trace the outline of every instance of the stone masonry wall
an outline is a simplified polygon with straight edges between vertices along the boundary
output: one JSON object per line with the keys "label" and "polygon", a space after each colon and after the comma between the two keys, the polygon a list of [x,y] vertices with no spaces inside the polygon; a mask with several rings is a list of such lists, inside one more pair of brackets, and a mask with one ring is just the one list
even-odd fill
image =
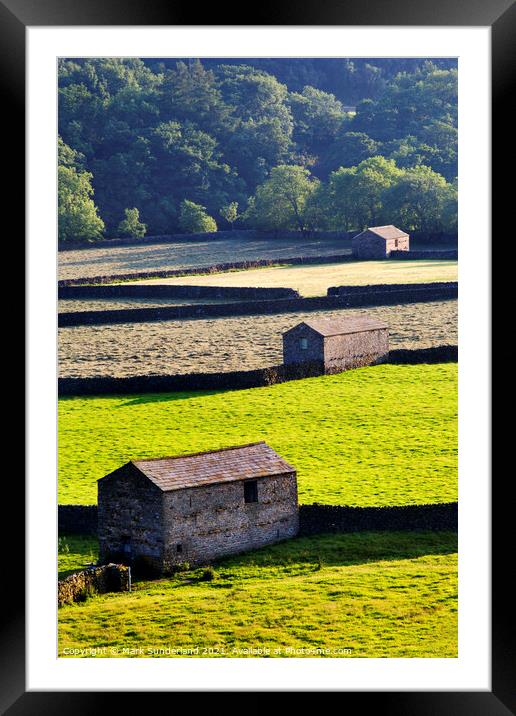
{"label": "stone masonry wall", "polygon": [[71,575],[58,582],[58,606],[84,600],[90,592],[99,593],[130,591],[131,583],[130,568],[124,565],[108,564],[86,569]]}
{"label": "stone masonry wall", "polygon": [[164,494],[165,571],[180,562],[187,562],[191,564],[208,562],[223,556],[247,551],[295,536],[298,531],[297,483],[295,473],[270,477],[258,478],[258,503],[244,503],[244,481],[238,481],[168,492]]}
{"label": "stone masonry wall", "polygon": [[84,285],[62,286],[58,288],[58,297],[62,299],[73,298],[117,298],[122,297],[143,298],[180,298],[198,300],[206,299],[211,300],[226,300],[224,299],[248,301],[257,300],[274,300],[299,297],[299,292],[291,288],[272,287],[268,288],[250,287],[187,285],[122,283],[109,285]]}
{"label": "stone masonry wall", "polygon": [[404,254],[409,252],[409,237],[404,237],[396,239],[393,239],[386,242],[386,247],[387,255],[391,257],[394,252],[398,253],[399,252]]}
{"label": "stone masonry wall", "polygon": [[[313,362],[322,362],[324,354],[324,338],[308,326],[303,324],[294,327],[283,335],[283,359],[285,365],[306,363]],[[303,338],[307,340],[307,348],[302,350],[299,343]]]}
{"label": "stone masonry wall", "polygon": [[384,240],[372,234],[366,233],[359,239],[352,239],[352,252],[354,257],[360,259],[383,259],[387,257],[386,243]]}
{"label": "stone masonry wall", "polygon": [[352,368],[375,364],[388,361],[389,352],[389,333],[388,328],[327,337],[324,341],[324,359],[325,373],[329,374]]}
{"label": "stone masonry wall", "polygon": [[[136,558],[143,560],[151,567],[160,568],[163,548],[162,535],[162,492],[153,483],[143,476],[135,473],[136,468],[125,466],[114,472],[111,477],[100,480],[98,485],[99,558],[102,563],[109,560],[126,562]],[[131,555],[123,552],[124,538],[130,541]]]}
{"label": "stone masonry wall", "polygon": [[[68,312],[58,314],[58,326],[63,327],[81,325],[97,325],[170,320],[241,315],[262,315],[353,307],[389,305],[450,299],[458,297],[458,282],[433,282],[420,284],[388,284],[382,285],[329,287],[327,296],[287,298],[267,300],[240,301],[225,303],[167,306],[159,308],[138,308],[107,310]],[[149,297],[143,294],[139,297]]]}
{"label": "stone masonry wall", "polygon": [[395,250],[391,251],[390,256],[391,259],[402,260],[458,260],[458,249],[449,249],[447,250],[417,250],[401,251]]}
{"label": "stone masonry wall", "polygon": [[97,535],[98,531],[98,518],[96,505],[58,505],[58,530],[59,534],[66,534]]}
{"label": "stone masonry wall", "polygon": [[458,527],[458,502],[450,503],[376,507],[358,507],[316,504],[300,505],[300,536],[324,533],[375,531],[448,530],[456,531]]}
{"label": "stone masonry wall", "polygon": [[[132,394],[164,392],[182,392],[208,390],[236,390],[266,386],[293,380],[319,376],[324,373],[323,360],[304,363],[293,363],[254,370],[213,373],[201,373],[170,375],[147,375],[124,378],[107,377],[91,378],[59,378],[58,383],[59,395],[73,395]],[[412,364],[450,362],[455,362],[459,359],[457,345],[442,345],[429,348],[417,349],[397,349],[390,351],[387,362]]]}

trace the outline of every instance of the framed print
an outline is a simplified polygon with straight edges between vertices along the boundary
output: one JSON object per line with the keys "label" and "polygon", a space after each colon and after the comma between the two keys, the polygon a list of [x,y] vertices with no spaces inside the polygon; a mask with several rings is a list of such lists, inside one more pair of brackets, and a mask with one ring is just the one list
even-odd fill
{"label": "framed print", "polygon": [[[10,135],[27,148],[27,493],[9,501],[26,507],[26,606],[20,607],[20,573],[0,651],[6,675],[2,707],[11,714],[94,709],[100,700],[158,692],[339,691],[348,708],[358,699],[390,713],[516,713],[511,661],[515,657],[509,600],[501,581],[509,540],[505,520],[494,520],[500,497],[490,469],[491,102],[494,135],[505,136],[515,14],[510,0],[472,9],[453,3],[383,4],[291,8],[260,6],[252,24],[208,13],[200,25],[188,10],[152,3],[33,4],[1,1],[3,90],[12,108]],[[8,205],[21,206],[21,184],[13,186]],[[21,130],[26,97],[26,143]],[[502,191],[492,199],[500,214]]]}

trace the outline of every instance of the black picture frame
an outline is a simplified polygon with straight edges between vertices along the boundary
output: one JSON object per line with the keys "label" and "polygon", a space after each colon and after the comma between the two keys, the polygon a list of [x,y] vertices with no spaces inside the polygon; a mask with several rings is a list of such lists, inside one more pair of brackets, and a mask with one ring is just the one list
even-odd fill
{"label": "black picture frame", "polygon": [[[0,70],[1,96],[4,100],[4,135],[17,150],[16,164],[10,172],[18,171],[17,181],[8,181],[6,203],[19,219],[16,228],[19,235],[21,219],[25,216],[22,148],[25,144],[24,127],[25,83],[25,30],[28,26],[127,25],[289,25],[432,26],[490,26],[492,31],[492,57],[493,137],[500,138],[493,148],[493,178],[502,175],[502,157],[507,162],[509,147],[501,149],[502,137],[509,136],[513,114],[507,110],[514,71],[513,62],[516,34],[516,5],[513,0],[383,0],[305,0],[302,5],[278,0],[256,4],[247,16],[237,7],[225,8],[217,4],[194,7],[190,4],[177,5],[163,0],[27,0],[0,0]],[[339,696],[341,709],[359,708],[399,716],[464,715],[471,716],[505,716],[516,713],[516,648],[513,597],[505,583],[510,557],[511,521],[502,519],[503,506],[507,501],[507,481],[503,486],[493,482],[492,553],[492,690],[488,692],[342,692]],[[17,545],[20,561],[14,559],[3,592],[10,605],[4,610],[0,638],[0,711],[15,716],[23,714],[91,713],[103,703],[122,710],[121,693],[103,692],[25,692],[25,619],[23,599],[24,570],[21,561],[21,546],[18,538]],[[22,524],[24,517],[23,480],[12,480],[12,492],[9,496],[9,512],[16,513],[15,524]],[[509,205],[508,190],[500,178],[493,193],[493,216],[503,213],[503,207]],[[160,694],[130,692],[130,711],[149,707],[149,697]]]}

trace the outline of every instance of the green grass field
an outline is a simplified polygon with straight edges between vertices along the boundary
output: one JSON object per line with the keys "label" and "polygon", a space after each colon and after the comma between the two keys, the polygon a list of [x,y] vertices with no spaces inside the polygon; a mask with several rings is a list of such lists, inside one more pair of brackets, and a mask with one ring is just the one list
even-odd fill
{"label": "green grass field", "polygon": [[61,579],[73,573],[82,569],[88,564],[95,563],[98,558],[98,545],[97,538],[85,535],[61,535],[58,541],[58,578]]}
{"label": "green grass field", "polygon": [[385,365],[248,390],[219,392],[155,394],[124,396],[63,398],[59,402],[59,503],[96,503],[96,479],[131,459],[182,454],[265,440],[298,470],[299,500],[303,503],[317,502],[363,506],[445,502],[457,500],[457,364],[407,366]]}
{"label": "green grass field", "polygon": [[[80,650],[72,655],[117,657],[138,656],[186,656],[231,657],[260,656],[245,650],[270,648],[270,657],[457,657],[457,534],[442,532],[382,533],[378,532],[299,538],[248,554],[225,559],[216,565],[214,581],[202,581],[202,568],[182,573],[173,578],[136,583],[131,593],[100,595],[59,610],[59,656],[66,656],[69,649]],[[76,567],[80,565],[81,552],[86,563],[95,549],[95,541],[87,538],[70,538],[70,554],[59,555],[64,573],[73,553]],[[167,653],[165,649],[199,649],[199,653]]]}
{"label": "green grass field", "polygon": [[138,281],[143,284],[177,284],[242,287],[288,287],[298,290],[302,296],[315,296],[326,295],[328,287],[342,285],[353,285],[430,282],[439,281],[456,281],[458,273],[458,262],[451,260],[384,260],[382,261],[367,261],[314,265],[286,265],[214,274]]}

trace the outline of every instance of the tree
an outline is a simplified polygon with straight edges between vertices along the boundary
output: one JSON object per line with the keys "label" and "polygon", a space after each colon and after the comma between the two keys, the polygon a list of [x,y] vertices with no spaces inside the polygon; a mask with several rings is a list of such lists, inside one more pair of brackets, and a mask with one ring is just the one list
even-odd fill
{"label": "tree", "polygon": [[[180,205],[184,198],[206,208],[206,213],[217,218],[221,209],[237,201],[241,208],[271,176],[276,167],[302,167],[324,181],[333,172],[360,167],[362,162],[380,157],[393,160],[399,171],[426,165],[452,183],[457,176],[457,86],[456,59],[437,59],[430,62],[420,59],[256,58],[243,65],[241,59],[211,59],[178,61],[172,58],[87,58],[59,61],[59,133],[65,142],[59,147],[59,166],[70,169],[76,180],[81,177],[94,191],[94,206],[105,225],[104,236],[116,236],[126,207],[138,207],[151,235],[179,231]],[[356,228],[364,223],[383,221],[381,209],[382,183],[387,172],[370,168],[345,173],[319,190],[309,191],[302,212],[298,201],[281,194],[278,208],[270,201],[270,212],[264,210],[265,193],[244,212],[248,226],[307,228],[318,225]],[[356,114],[344,110],[356,105]],[[447,215],[454,215],[453,200]],[[343,196],[348,183],[351,195]],[[258,207],[261,217],[252,220]]]}
{"label": "tree", "polygon": [[238,218],[238,202],[231,202],[231,203],[222,207],[219,212],[221,216],[225,221],[229,223],[232,229],[235,222]]}
{"label": "tree", "polygon": [[384,204],[385,210],[392,219],[392,223],[398,223],[407,230],[418,230],[429,232],[452,231],[456,229],[456,216],[457,194],[455,187],[447,183],[445,178],[433,171],[429,166],[418,166],[404,172],[397,182],[390,187],[384,194]]}
{"label": "tree", "polygon": [[70,147],[58,135],[58,233],[59,241],[92,240],[100,238],[104,229],[104,223],[98,215],[98,211],[93,201],[92,174],[84,170],[84,155]]}
{"label": "tree", "polygon": [[333,95],[310,86],[306,86],[301,93],[291,93],[290,100],[294,121],[294,138],[303,151],[319,153],[320,149],[333,140],[341,127],[346,116],[341,103]]}
{"label": "tree", "polygon": [[385,223],[393,223],[385,212],[383,205],[384,192],[401,177],[402,172],[393,161],[380,156],[376,156],[365,160],[355,167],[338,169],[329,176],[330,194],[333,200],[332,221],[335,229],[357,230],[380,224],[385,218]]}
{"label": "tree", "polygon": [[268,179],[258,187],[251,206],[248,210],[247,215],[248,220],[254,221],[260,228],[276,230],[298,228],[301,232],[305,232],[307,225],[304,214],[307,198],[316,190],[319,181],[310,177],[310,172],[302,166],[281,165],[273,168]]}
{"label": "tree", "polygon": [[[457,73],[456,69],[442,70],[431,62],[426,62],[413,73],[404,72],[397,75],[387,86],[383,94],[377,100],[365,99],[357,104],[357,113],[352,126],[355,131],[364,132],[375,140],[388,142],[397,139],[401,139],[410,135],[431,146],[435,141],[439,142],[446,155],[443,160],[449,162],[455,159],[457,135],[454,131],[457,126]],[[450,170],[456,177],[456,164]]]}
{"label": "tree", "polygon": [[355,189],[356,181],[357,167],[342,167],[329,176],[327,192],[324,196],[327,208],[332,210],[327,212],[327,219],[330,229],[350,231],[348,230],[358,229],[361,225],[361,220],[359,216]]}
{"label": "tree", "polygon": [[145,234],[147,229],[146,225],[139,220],[139,210],[136,208],[125,208],[125,219],[120,222],[117,233],[120,237],[142,238]]}
{"label": "tree", "polygon": [[223,102],[222,94],[219,88],[219,83],[213,71],[206,70],[200,60],[195,60],[187,65],[185,62],[177,62],[176,67],[166,72],[161,88],[161,111],[163,117],[181,121],[192,121],[200,128],[214,136],[231,129],[235,123],[231,118],[231,108]]}
{"label": "tree", "polygon": [[58,166],[58,233],[59,241],[89,241],[101,238],[104,227],[104,223],[97,213],[97,209],[92,199],[93,191],[91,184],[92,175],[88,172],[80,172],[71,167]]}
{"label": "tree", "polygon": [[205,207],[188,200],[184,200],[181,204],[179,222],[180,228],[186,233],[194,233],[217,232],[217,227],[215,220],[205,212]]}
{"label": "tree", "polygon": [[317,173],[321,176],[326,176],[332,171],[336,170],[341,167],[349,167],[356,166],[361,162],[371,157],[379,154],[380,145],[366,134],[361,132],[347,131],[338,135],[334,141],[326,149],[321,152],[320,159],[316,166]]}

